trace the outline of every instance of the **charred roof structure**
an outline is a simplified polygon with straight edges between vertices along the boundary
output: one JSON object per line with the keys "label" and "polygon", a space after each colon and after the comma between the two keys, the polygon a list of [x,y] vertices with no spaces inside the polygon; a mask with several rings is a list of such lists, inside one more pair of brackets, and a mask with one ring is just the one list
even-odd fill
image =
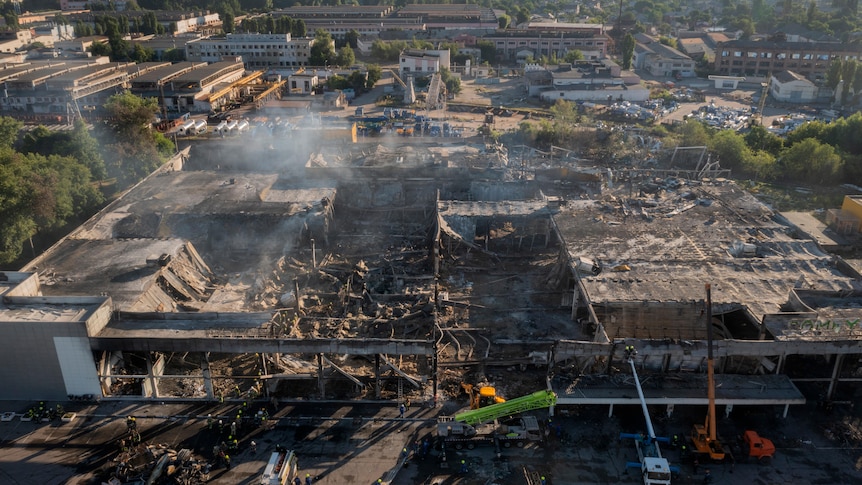
{"label": "charred roof structure", "polygon": [[[147,398],[287,397],[420,398],[459,393],[461,382],[489,382],[511,397],[552,386],[560,405],[634,403],[630,385],[611,372],[622,359],[625,345],[638,346],[637,364],[655,376],[644,392],[650,404],[707,404],[703,387],[707,326],[713,327],[720,405],[785,405],[805,402],[795,382],[825,387],[824,393],[853,392],[847,379],[858,363],[862,304],[859,273],[736,185],[705,171],[697,181],[667,172],[629,170],[615,173],[524,153],[513,163],[504,147],[390,137],[352,144],[340,130],[319,131],[313,144],[307,131],[295,130],[286,150],[275,140],[242,147],[229,141],[198,145],[146,179],[18,273],[5,273],[1,336],[53,364],[38,369],[53,386],[20,383],[0,391],[6,399],[56,398],[67,394],[132,395]],[[15,379],[14,355],[0,355],[3,379]],[[705,308],[705,283],[713,287],[711,312]]]}

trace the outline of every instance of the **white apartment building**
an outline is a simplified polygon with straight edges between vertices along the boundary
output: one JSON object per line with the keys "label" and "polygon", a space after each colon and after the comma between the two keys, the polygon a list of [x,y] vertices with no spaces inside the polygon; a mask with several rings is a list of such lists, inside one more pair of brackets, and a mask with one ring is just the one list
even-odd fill
{"label": "white apartment building", "polygon": [[311,49],[314,43],[314,38],[292,39],[290,34],[252,34],[228,34],[223,38],[204,38],[188,42],[185,47],[187,60],[194,61],[216,62],[221,60],[223,56],[241,56],[247,69],[262,68],[293,68],[307,66]]}

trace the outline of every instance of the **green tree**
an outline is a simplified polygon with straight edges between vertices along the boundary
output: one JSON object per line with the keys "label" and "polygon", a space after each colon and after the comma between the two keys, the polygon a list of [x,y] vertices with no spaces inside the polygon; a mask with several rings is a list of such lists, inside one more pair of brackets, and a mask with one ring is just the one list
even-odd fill
{"label": "green tree", "polygon": [[584,55],[580,50],[574,49],[576,50],[570,50],[566,51],[564,58],[565,63],[573,63],[580,60],[584,60]]}
{"label": "green tree", "polygon": [[0,148],[0,264],[7,264],[19,258],[24,242],[40,231],[52,231],[63,227],[77,215],[92,211],[102,200],[98,189],[92,185],[89,170],[71,157],[45,156],[35,153],[19,153],[8,147]]}
{"label": "green tree", "polygon": [[334,90],[341,90],[345,89],[349,87],[348,79],[340,75],[337,74],[330,76],[326,79],[326,88]]}
{"label": "green tree", "polygon": [[108,114],[115,132],[124,135],[136,136],[148,132],[154,116],[159,110],[158,103],[155,98],[143,98],[126,91],[109,97],[104,107]]}
{"label": "green tree", "polygon": [[377,82],[382,78],[382,70],[380,66],[376,64],[372,64],[367,66],[366,83],[366,89],[372,89]]}
{"label": "green tree", "polygon": [[679,146],[684,147],[707,146],[710,140],[710,134],[704,124],[695,120],[688,120],[681,126],[680,131],[681,138]]}
{"label": "green tree", "polygon": [[164,51],[162,58],[163,61],[175,62],[186,61],[185,51],[182,49],[171,48]]}
{"label": "green tree", "polygon": [[291,35],[294,37],[302,38],[306,37],[307,33],[307,27],[303,19],[298,19],[293,25],[291,31]]}
{"label": "green tree", "polygon": [[498,22],[499,28],[504,30],[508,28],[511,23],[511,17],[505,14],[498,16]]}
{"label": "green tree", "polygon": [[729,130],[723,130],[716,133],[710,141],[709,145],[710,151],[716,155],[723,168],[745,171],[750,165],[750,160],[753,155],[751,149],[747,146],[743,137],[739,133]]}
{"label": "green tree", "polygon": [[222,17],[222,30],[225,34],[234,32],[234,28],[235,16],[231,13],[225,13]]}
{"label": "green tree", "polygon": [[519,25],[524,23],[528,21],[530,17],[531,13],[528,9],[518,5],[516,13],[516,23]]}
{"label": "green tree", "polygon": [[841,99],[841,103],[848,104],[850,90],[854,82],[854,79],[857,74],[857,69],[858,65],[856,61],[850,60],[842,63],[842,68],[841,77],[844,82]]}
{"label": "green tree", "polygon": [[358,42],[360,35],[358,31],[354,29],[352,29],[345,34],[345,40],[348,46],[352,49],[358,49]]}
{"label": "green tree", "polygon": [[143,47],[141,44],[136,43],[133,47],[129,56],[131,60],[137,63],[146,62],[152,60],[155,54],[153,50],[148,48]]}
{"label": "green tree", "polygon": [[826,73],[826,86],[830,89],[834,91],[840,83],[841,78],[842,66],[842,62],[840,58],[837,58],[831,62]]}
{"label": "green tree", "polygon": [[496,59],[496,48],[493,42],[488,40],[480,40],[476,42],[480,52],[481,60],[485,62],[494,62]]}
{"label": "green tree", "polygon": [[13,262],[20,256],[23,244],[37,232],[37,225],[31,214],[33,206],[31,180],[31,172],[22,162],[19,155],[8,147],[2,147],[0,151],[0,263],[5,265]]}
{"label": "green tree", "polygon": [[93,42],[89,48],[89,51],[95,56],[103,56],[108,57],[112,54],[111,47],[107,43],[101,42]]}
{"label": "green tree", "polygon": [[838,181],[842,170],[842,162],[840,157],[832,146],[824,144],[813,138],[806,138],[781,152],[781,163],[784,171],[782,175],[791,180],[812,182],[820,184],[832,183]]}
{"label": "green tree", "polygon": [[664,45],[666,45],[673,48],[678,48],[677,40],[674,38],[666,36],[660,36],[659,38],[659,42]]}
{"label": "green tree", "polygon": [[85,122],[79,119],[75,121],[73,131],[61,131],[49,130],[43,126],[39,126],[22,137],[20,152],[26,153],[35,153],[45,156],[53,155],[71,158],[88,169],[93,180],[100,180],[106,177],[105,165],[96,140],[91,134]]}
{"label": "green tree", "polygon": [[631,33],[627,33],[623,39],[621,43],[621,50],[622,60],[621,67],[625,70],[631,69],[632,65],[632,60],[636,43],[634,38]]}
{"label": "green tree", "polygon": [[153,118],[158,109],[157,101],[153,98],[142,98],[127,92],[110,96],[104,107],[111,120],[111,132],[104,135],[105,141],[103,154],[108,175],[116,178],[120,187],[126,187],[138,181],[160,166],[169,154],[173,152],[173,144],[160,133],[155,133],[150,129]]}
{"label": "green tree", "polygon": [[775,156],[765,151],[756,151],[744,161],[743,169],[746,173],[751,175],[757,180],[769,181],[775,179],[778,174],[778,165]]}
{"label": "green tree", "polygon": [[459,77],[453,76],[449,70],[445,67],[440,70],[441,79],[444,83],[449,94],[455,95],[461,92],[461,82]]}
{"label": "green tree", "polygon": [[0,116],[0,148],[11,148],[18,138],[18,134],[23,126],[23,124],[13,118],[4,116]]}
{"label": "green tree", "polygon": [[309,64],[313,66],[323,66],[328,63],[332,64],[335,57],[334,44],[332,37],[328,32],[323,29],[317,29],[315,33],[313,44],[310,51],[309,60]]}
{"label": "green tree", "polygon": [[769,131],[764,127],[760,125],[754,125],[744,137],[746,143],[748,147],[755,151],[764,150],[775,157],[779,155],[783,147],[783,140],[773,133]]}
{"label": "green tree", "polygon": [[358,70],[353,70],[347,79],[349,87],[353,88],[356,93],[360,93],[364,91],[367,84],[367,79],[366,74]]}
{"label": "green tree", "polygon": [[334,60],[335,65],[346,68],[354,64],[355,62],[355,57],[353,49],[349,46],[345,46],[338,50]]}

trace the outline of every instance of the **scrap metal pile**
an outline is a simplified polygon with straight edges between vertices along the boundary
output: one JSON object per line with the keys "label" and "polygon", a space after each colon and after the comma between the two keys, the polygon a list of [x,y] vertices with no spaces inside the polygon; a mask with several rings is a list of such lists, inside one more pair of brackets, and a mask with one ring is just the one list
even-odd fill
{"label": "scrap metal pile", "polygon": [[130,448],[123,449],[115,459],[116,465],[111,479],[102,485],[119,485],[127,483],[136,483],[161,484],[194,485],[206,483],[209,479],[210,466],[204,459],[194,456],[190,449],[173,450],[164,445],[155,445],[139,444]]}

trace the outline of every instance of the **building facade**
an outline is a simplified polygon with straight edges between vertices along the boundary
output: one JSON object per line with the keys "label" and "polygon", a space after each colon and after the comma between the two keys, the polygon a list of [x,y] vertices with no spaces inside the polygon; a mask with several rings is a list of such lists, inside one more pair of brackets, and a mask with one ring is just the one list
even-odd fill
{"label": "building facade", "polygon": [[770,87],[770,95],[776,100],[780,102],[799,103],[810,103],[816,101],[818,90],[817,86],[809,80],[792,71],[780,71],[772,75]]}
{"label": "building facade", "polygon": [[443,68],[450,69],[450,51],[446,49],[442,50],[433,50],[407,49],[401,53],[399,63],[399,70],[401,75],[404,76],[411,74],[419,76],[438,72]]}
{"label": "building facade", "polygon": [[292,39],[290,34],[253,34],[228,34],[223,38],[208,38],[195,40],[187,43],[185,47],[187,60],[192,61],[217,62],[224,56],[241,56],[247,68],[295,68],[308,66],[311,48],[315,42],[314,38]]}
{"label": "building facade", "polygon": [[862,60],[862,45],[849,43],[819,42],[782,42],[739,40],[733,40],[718,44],[714,69],[719,74],[724,75],[765,77],[771,73],[786,70],[790,70],[810,80],[824,79],[829,66],[833,60]]}
{"label": "building facade", "polygon": [[632,65],[636,68],[645,70],[654,76],[675,77],[692,77],[696,76],[695,70],[696,64],[693,59],[674,48],[663,44],[657,41],[650,41],[646,42],[637,42]]}
{"label": "building facade", "polygon": [[607,56],[607,47],[610,41],[604,34],[596,35],[591,32],[568,32],[516,31],[506,30],[487,35],[483,39],[493,43],[499,56],[507,60],[515,60],[519,52],[529,49],[535,58],[543,56],[563,58],[569,50],[578,50],[582,52],[585,59],[601,59]]}

